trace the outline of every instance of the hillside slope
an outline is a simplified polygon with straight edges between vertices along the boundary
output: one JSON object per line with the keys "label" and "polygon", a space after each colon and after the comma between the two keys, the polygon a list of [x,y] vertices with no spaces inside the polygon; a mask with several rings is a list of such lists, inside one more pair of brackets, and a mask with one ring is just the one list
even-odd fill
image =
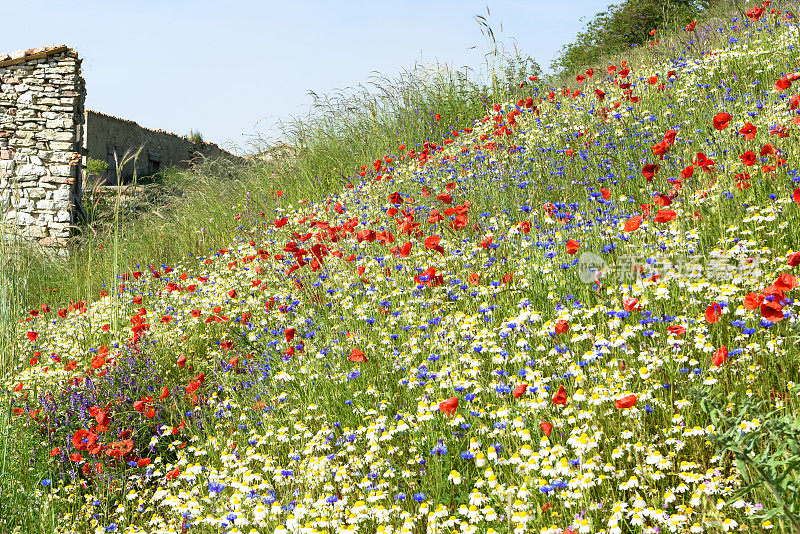
{"label": "hillside slope", "polygon": [[[698,57],[689,49],[664,63],[620,64],[590,70],[561,91],[533,92],[517,102],[498,103],[470,127],[420,146],[404,146],[365,165],[360,179],[334,196],[281,204],[274,214],[237,209],[242,238],[216,254],[124,274],[111,295],[58,310],[33,310],[18,342],[20,361],[5,382],[10,434],[4,453],[3,507],[17,511],[1,528],[63,532],[608,532],[706,532],[789,526],[791,509],[765,523],[756,516],[779,505],[763,487],[726,503],[758,474],[717,440],[723,434],[757,448],[798,431],[770,425],[796,413],[798,372],[795,302],[800,193],[797,189],[800,57],[795,17],[766,7],[724,27],[728,45]],[[770,459],[797,460],[800,450],[770,448]],[[35,500],[35,515],[24,511],[27,498]]]}

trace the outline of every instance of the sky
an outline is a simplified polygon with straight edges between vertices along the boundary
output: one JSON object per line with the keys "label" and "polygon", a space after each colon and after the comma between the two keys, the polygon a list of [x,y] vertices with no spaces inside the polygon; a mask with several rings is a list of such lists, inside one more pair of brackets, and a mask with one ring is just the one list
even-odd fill
{"label": "sky", "polygon": [[605,10],[612,0],[437,0],[373,1],[139,0],[28,0],[24,2],[0,0],[4,31],[0,33],[0,53],[65,43],[79,52],[87,89],[86,108],[138,122],[142,126],[183,134],[199,130],[205,139],[240,154],[251,153],[263,140],[280,141],[279,122],[306,114],[312,101],[309,90],[322,95],[367,81],[375,71],[390,78],[418,64],[445,63],[459,69],[483,70],[490,42],[482,35],[475,16],[483,15],[506,50],[531,56],[546,70],[562,45],[570,41],[597,12]]}

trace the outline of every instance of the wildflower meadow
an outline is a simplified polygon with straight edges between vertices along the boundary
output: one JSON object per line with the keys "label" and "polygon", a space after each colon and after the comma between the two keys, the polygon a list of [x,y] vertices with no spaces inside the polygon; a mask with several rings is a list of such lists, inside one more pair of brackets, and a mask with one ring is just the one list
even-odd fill
{"label": "wildflower meadow", "polygon": [[[459,125],[445,111],[429,110],[437,135],[419,143],[398,132],[393,149],[364,160],[327,191],[240,183],[222,212],[237,232],[227,244],[165,264],[141,263],[116,273],[97,298],[48,305],[29,297],[24,313],[8,321],[0,381],[0,532],[297,533],[603,533],[800,532],[800,428],[794,419],[800,395],[800,324],[796,305],[800,251],[800,37],[795,8],[763,2],[709,23],[698,21],[681,30],[670,49],[658,43],[550,86],[532,74],[516,80],[514,100],[489,102]],[[714,40],[706,47],[694,36],[702,27]]]}

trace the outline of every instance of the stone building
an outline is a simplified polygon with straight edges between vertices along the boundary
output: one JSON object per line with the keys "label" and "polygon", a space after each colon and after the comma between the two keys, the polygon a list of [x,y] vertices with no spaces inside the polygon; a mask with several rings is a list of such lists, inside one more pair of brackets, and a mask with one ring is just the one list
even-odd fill
{"label": "stone building", "polygon": [[[194,143],[178,135],[143,128],[134,122],[83,109],[86,93],[79,55],[67,46],[53,46],[0,55],[0,226],[5,236],[19,236],[34,240],[44,246],[63,246],[82,213],[80,201],[86,178],[85,168],[88,157],[107,162],[110,166],[100,181],[113,184],[117,181],[116,162],[128,152],[142,148],[134,165],[137,176],[147,176],[169,166],[188,167],[197,157],[224,158],[238,162],[242,160],[211,143]],[[130,179],[135,170],[132,161],[121,170],[123,181]]]}

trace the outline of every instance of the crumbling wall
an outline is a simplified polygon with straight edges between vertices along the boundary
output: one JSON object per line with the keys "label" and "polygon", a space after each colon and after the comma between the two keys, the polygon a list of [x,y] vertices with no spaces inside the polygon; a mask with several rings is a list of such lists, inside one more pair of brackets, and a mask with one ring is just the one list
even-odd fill
{"label": "crumbling wall", "polygon": [[82,130],[84,115],[85,85],[80,69],[81,62],[75,51],[65,46],[59,46],[23,51],[9,55],[0,54],[0,220],[4,234],[32,238],[45,246],[59,246],[64,245],[76,216],[76,197],[80,195]]}
{"label": "crumbling wall", "polygon": [[137,177],[149,176],[168,167],[187,168],[200,158],[225,159],[234,162],[242,162],[243,160],[219,148],[216,144],[203,142],[194,143],[184,137],[161,130],[154,130],[140,126],[136,122],[107,115],[91,110],[86,110],[84,145],[85,155],[89,158],[106,162],[109,169],[100,178],[104,184],[117,185],[117,162],[122,163],[126,154],[133,155],[141,148],[137,158],[126,163],[122,168],[120,173],[123,183],[131,182],[135,169]]}

